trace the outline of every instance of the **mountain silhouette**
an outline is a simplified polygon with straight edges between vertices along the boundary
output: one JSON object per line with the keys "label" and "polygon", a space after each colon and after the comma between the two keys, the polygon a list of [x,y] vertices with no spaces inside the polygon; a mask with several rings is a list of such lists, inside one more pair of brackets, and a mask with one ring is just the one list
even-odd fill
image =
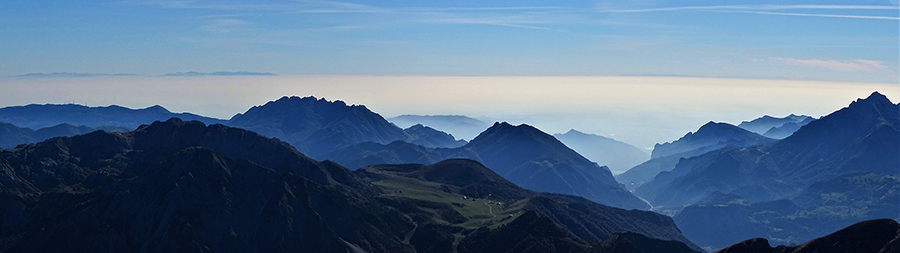
{"label": "mountain silhouette", "polygon": [[224,120],[210,118],[188,113],[173,113],[158,105],[140,109],[131,109],[114,105],[103,107],[91,107],[74,104],[47,104],[41,105],[32,104],[24,106],[15,106],[0,108],[0,122],[6,122],[21,127],[33,129],[45,128],[65,124],[76,126],[85,126],[94,128],[109,127],[121,127],[129,129],[134,129],[143,124],[147,124],[157,121],[163,121],[174,117],[189,121],[195,120],[210,124],[225,123]]}
{"label": "mountain silhouette", "polygon": [[651,201],[666,202],[671,205],[690,204],[683,201],[677,201],[665,196],[678,196],[682,200],[700,198],[716,190],[736,194],[754,201],[776,200],[794,194],[816,182],[855,172],[876,172],[886,174],[896,174],[900,164],[896,156],[900,151],[900,114],[896,113],[897,107],[877,91],[867,98],[858,100],[844,108],[806,125],[789,137],[771,144],[750,148],[726,148],[683,160],[664,178],[662,173],[652,181],[639,187],[636,192]]}
{"label": "mountain silhouette", "polygon": [[94,131],[101,130],[112,132],[130,131],[130,128],[120,127],[102,127],[96,128],[84,126],[75,126],[65,123],[50,127],[42,128],[37,130],[33,130],[28,128],[21,128],[11,124],[0,122],[0,148],[13,148],[21,144],[26,144],[33,143],[56,137],[68,137],[76,135],[89,133]]}
{"label": "mountain silhouette", "polygon": [[[433,201],[450,201],[453,207],[463,210],[473,204],[479,205],[485,200],[496,204],[492,212],[503,214],[493,218],[489,216],[481,223],[490,225],[474,229],[459,244],[457,250],[461,252],[509,252],[582,251],[591,248],[596,252],[623,252],[619,251],[595,251],[600,243],[611,240],[616,240],[628,245],[636,243],[659,245],[665,251],[688,249],[682,252],[697,252],[699,248],[683,238],[669,217],[647,211],[627,210],[601,205],[580,197],[529,191],[513,184],[477,161],[466,159],[450,159],[429,165],[413,164],[391,165],[374,165],[357,170],[356,174],[376,185],[384,185],[390,198],[395,199],[399,209],[406,209],[404,205],[424,201],[431,203],[429,209],[420,209],[423,214],[432,218],[418,221],[420,227],[429,227],[429,233],[440,234],[451,234],[464,228],[453,226],[433,229],[428,224],[457,219],[433,210],[440,209]],[[617,234],[626,233],[631,238],[646,238],[638,242],[616,239]],[[447,250],[449,244],[434,247]],[[511,214],[515,219],[511,220],[504,214]],[[427,206],[423,202],[418,206]],[[479,216],[471,212],[470,216]]]}
{"label": "mountain silhouette", "polygon": [[228,122],[229,126],[247,129],[269,137],[279,138],[289,143],[305,154],[317,157],[332,151],[359,143],[370,141],[385,144],[400,140],[405,140],[409,137],[403,130],[388,122],[383,118],[362,105],[348,105],[340,100],[328,101],[323,98],[319,99],[310,96],[302,98],[298,97],[283,97],[275,101],[271,101],[261,106],[254,106],[244,113],[236,115]]}
{"label": "mountain silhouette", "polygon": [[431,163],[452,158],[466,158],[479,161],[513,183],[527,189],[536,191],[577,195],[602,204],[629,209],[648,209],[649,205],[629,192],[613,178],[608,168],[596,164],[585,158],[552,136],[526,124],[515,126],[510,124],[497,122],[463,147],[451,149],[439,148],[427,148],[416,145],[395,142],[385,145],[374,143],[363,143],[329,153],[322,157],[355,168],[384,163]]}
{"label": "mountain silhouette", "polygon": [[[675,216],[678,223],[688,237],[701,245],[726,245],[734,242],[724,239],[728,236],[748,238],[769,235],[780,242],[795,243],[817,236],[816,231],[830,231],[835,226],[842,226],[867,219],[900,217],[900,208],[896,204],[897,193],[900,189],[899,172],[900,162],[900,113],[897,106],[877,92],[864,99],[858,99],[846,107],[809,123],[787,138],[768,145],[745,148],[725,148],[680,161],[671,172],[660,173],[652,182],[643,185],[635,192],[655,204],[678,208],[686,206],[683,211]],[[753,203],[748,206],[736,205],[690,205],[716,191],[736,195]],[[788,201],[799,208],[782,212],[772,206],[758,206],[757,203],[768,203],[773,201]],[[740,229],[726,233],[710,231],[709,226],[726,220]]]}
{"label": "mountain silhouette", "polygon": [[775,139],[781,139],[785,138],[789,136],[798,130],[803,126],[815,120],[815,119],[811,117],[806,117],[803,121],[797,122],[789,122],[784,124],[780,126],[773,127],[768,130],[761,135]]}
{"label": "mountain silhouette", "polygon": [[681,159],[697,156],[708,152],[726,147],[746,147],[774,142],[774,140],[726,123],[707,122],[695,132],[690,132],[673,142],[655,145],[650,160],[633,167],[621,174],[617,175],[616,179],[625,184],[629,189],[633,190],[647,182],[652,181],[659,173],[672,171]]}
{"label": "mountain silhouette", "polygon": [[[743,121],[737,126],[752,132],[772,138],[781,139],[789,135],[804,125],[816,119],[809,116],[803,115],[796,115],[792,114],[781,118],[777,118],[767,115],[761,117],[750,121]],[[779,138],[767,135],[767,133],[774,135],[776,134],[784,136]]]}
{"label": "mountain silhouette", "polygon": [[471,140],[490,126],[490,124],[474,118],[460,115],[402,115],[387,119],[387,120],[401,127],[407,127],[420,124],[444,131],[464,140]]}
{"label": "mountain silhouette", "polygon": [[454,148],[463,146],[468,143],[463,140],[456,140],[454,136],[446,133],[420,124],[417,124],[403,130],[410,136],[406,141],[407,142],[430,148]]}
{"label": "mountain silhouette", "polygon": [[583,133],[573,129],[563,134],[555,134],[553,136],[569,147],[590,160],[602,165],[607,166],[614,173],[621,173],[639,164],[649,160],[649,154],[632,145],[609,138],[597,135]]}
{"label": "mountain silhouette", "polygon": [[840,252],[878,252],[882,253],[895,252],[900,252],[900,225],[897,221],[890,219],[864,220],[823,237],[814,239],[796,246],[783,246],[771,247],[765,238],[754,238],[733,245],[715,252],[718,253],[789,253]]}
{"label": "mountain silhouette", "polygon": [[690,132],[673,142],[655,145],[650,158],[656,158],[674,155],[687,152],[691,152],[695,154],[701,154],[713,150],[728,146],[738,146],[743,147],[774,142],[772,139],[753,133],[733,125],[722,123],[708,122],[702,126],[695,132]]}
{"label": "mountain silhouette", "polygon": [[[99,131],[1,150],[0,197],[0,249],[11,252],[100,251],[162,251],[323,252],[409,252],[444,249],[458,237],[467,248],[514,249],[507,241],[484,239],[494,230],[513,235],[528,234],[561,239],[538,245],[574,245],[578,248],[601,242],[616,232],[641,233],[655,241],[678,241],[670,247],[696,247],[681,235],[671,218],[646,211],[629,211],[600,205],[579,197],[533,193],[515,186],[475,161],[455,160],[408,170],[373,170],[368,174],[386,177],[387,181],[358,175],[333,162],[317,162],[299,152],[287,143],[238,128],[171,119],[142,126],[133,131],[112,133]],[[463,201],[458,189],[469,189],[481,199]],[[509,197],[513,202],[503,205],[493,199],[493,192]],[[513,215],[484,216],[505,208]],[[560,252],[571,248],[539,248],[547,252]],[[540,210],[560,210],[549,216]],[[399,186],[410,195],[396,194]],[[548,224],[563,230],[546,230]]]}
{"label": "mountain silhouette", "polygon": [[464,147],[475,152],[484,164],[508,180],[524,188],[537,191],[577,195],[602,203],[620,207],[646,209],[647,204],[626,191],[613,177],[609,169],[598,165],[588,160],[553,137],[529,125],[514,126],[507,123],[495,123],[492,127],[486,130]]}

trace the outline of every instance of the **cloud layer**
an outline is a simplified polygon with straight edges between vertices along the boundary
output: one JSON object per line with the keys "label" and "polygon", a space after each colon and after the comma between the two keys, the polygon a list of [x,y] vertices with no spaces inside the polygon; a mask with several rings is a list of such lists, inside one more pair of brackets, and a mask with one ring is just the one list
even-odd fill
{"label": "cloud layer", "polygon": [[867,60],[859,59],[847,61],[828,60],[808,59],[777,58],[776,58],[771,59],[794,65],[826,68],[835,71],[849,72],[872,71],[882,70],[886,68],[883,62],[879,61]]}

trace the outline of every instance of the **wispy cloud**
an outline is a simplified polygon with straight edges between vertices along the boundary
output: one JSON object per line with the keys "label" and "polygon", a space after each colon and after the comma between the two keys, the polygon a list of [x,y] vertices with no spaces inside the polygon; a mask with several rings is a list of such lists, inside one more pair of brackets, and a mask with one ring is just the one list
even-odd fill
{"label": "wispy cloud", "polygon": [[893,20],[900,20],[900,17],[877,16],[855,15],[847,15],[825,14],[797,13],[773,12],[759,11],[722,11],[724,12],[741,13],[756,14],[767,15],[790,16],[818,17],[835,18],[843,18],[866,19],[870,19]]}
{"label": "wispy cloud", "polygon": [[890,10],[895,11],[900,10],[899,6],[875,5],[716,5],[712,6],[684,6],[653,8],[629,9],[600,9],[599,12],[616,13],[637,13],[660,12],[687,11],[701,11],[718,12],[741,13],[764,15],[795,16],[808,17],[845,18],[863,19],[900,20],[900,17],[890,16],[858,15],[829,14],[811,13],[777,12],[779,10],[831,10],[829,11],[842,10],[850,11],[855,10]]}
{"label": "wispy cloud", "polygon": [[712,6],[686,6],[668,7],[652,8],[630,9],[602,9],[598,11],[605,12],[634,13],[651,12],[685,11],[710,11],[733,10],[739,10],[750,11],[755,10],[759,11],[768,10],[781,10],[804,9],[816,9],[839,10],[897,10],[898,6],[870,5],[714,5]]}
{"label": "wispy cloud", "polygon": [[793,65],[819,67],[836,71],[849,72],[872,71],[885,69],[886,67],[883,62],[879,61],[867,60],[860,59],[848,61],[827,60],[809,59],[779,58],[771,58],[771,59]]}
{"label": "wispy cloud", "polygon": [[241,30],[245,30],[252,26],[254,23],[245,20],[230,18],[225,18],[221,19],[214,19],[210,21],[205,25],[201,27],[202,30],[213,33],[228,33]]}

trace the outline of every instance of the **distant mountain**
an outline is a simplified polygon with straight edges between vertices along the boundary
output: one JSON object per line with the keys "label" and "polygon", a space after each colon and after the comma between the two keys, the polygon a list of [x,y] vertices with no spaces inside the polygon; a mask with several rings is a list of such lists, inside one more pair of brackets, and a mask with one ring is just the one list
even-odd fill
{"label": "distant mountain", "polygon": [[[810,123],[788,137],[772,144],[750,148],[728,148],[687,159],[679,163],[672,172],[673,177],[655,179],[637,189],[636,193],[656,204],[660,202],[677,205],[690,204],[684,200],[700,198],[716,190],[739,195],[753,201],[763,201],[783,198],[796,193],[815,182],[834,178],[841,175],[858,172],[875,172],[887,174],[896,174],[900,165],[897,155],[900,151],[900,113],[896,113],[897,107],[881,94],[873,93],[869,98],[857,100],[849,106]],[[678,195],[677,199],[666,197]]]}
{"label": "distant mountain", "polygon": [[463,146],[468,143],[464,140],[456,140],[454,136],[438,130],[418,124],[417,124],[403,130],[410,136],[406,141],[407,142],[430,148],[454,148]]}
{"label": "distant mountain", "polygon": [[781,139],[785,138],[789,136],[798,130],[803,126],[815,120],[814,118],[808,117],[802,121],[798,122],[789,122],[777,127],[774,127],[762,134],[765,136],[771,138],[777,139]]}
{"label": "distant mountain", "polygon": [[84,126],[96,128],[101,127],[122,127],[130,129],[134,129],[143,124],[149,124],[155,121],[165,120],[175,117],[185,120],[197,120],[209,124],[223,123],[226,121],[187,113],[173,113],[158,105],[142,109],[131,109],[114,105],[103,107],[90,107],[73,104],[48,104],[42,105],[33,104],[24,106],[15,106],[0,108],[0,122],[6,122],[21,127],[37,129],[56,126],[60,124],[67,124],[75,126]]}
{"label": "distant mountain", "polygon": [[12,124],[0,122],[0,148],[12,148],[20,144],[34,143],[34,130],[27,128],[21,128]]}
{"label": "distant mountain", "polygon": [[22,144],[28,144],[43,141],[55,137],[66,137],[93,132],[99,130],[104,130],[110,132],[114,132],[129,131],[130,129],[122,127],[102,127],[96,128],[84,126],[75,126],[65,123],[51,127],[42,128],[37,130],[33,130],[28,128],[21,128],[11,124],[0,122],[0,148],[12,148]]}
{"label": "distant mountain", "polygon": [[782,118],[776,118],[768,115],[749,121],[743,121],[738,127],[757,133],[770,138],[778,139],[782,139],[788,136],[801,127],[816,119],[809,116],[803,115],[796,115],[792,114]]}
{"label": "distant mountain", "polygon": [[495,124],[463,147],[451,149],[437,148],[428,148],[406,143],[396,142],[385,145],[374,143],[362,143],[332,152],[322,157],[355,168],[382,163],[431,163],[450,158],[467,158],[480,161],[508,180],[524,188],[536,191],[577,195],[602,204],[623,208],[648,209],[649,205],[630,193],[614,179],[608,168],[600,166],[588,160],[552,136],[528,125],[514,126],[504,122]]}
{"label": "distant mountain", "polygon": [[507,123],[495,123],[492,127],[486,130],[464,147],[477,153],[484,164],[509,180],[524,188],[537,191],[577,195],[601,203],[619,207],[645,209],[649,206],[644,202],[625,190],[613,177],[608,168],[600,166],[588,160],[553,137],[531,126],[523,125],[514,126]]}
{"label": "distant mountain", "polygon": [[609,138],[597,135],[583,133],[573,129],[563,134],[555,134],[553,136],[569,147],[590,160],[602,165],[606,165],[615,174],[621,173],[639,164],[649,160],[649,154],[632,145]]}
{"label": "distant mountain", "polygon": [[275,76],[277,75],[272,73],[266,72],[260,72],[238,71],[228,71],[206,72],[200,72],[191,71],[187,72],[182,72],[168,73],[163,76]]}
{"label": "distant mountain", "polygon": [[[697,248],[681,235],[671,218],[646,211],[629,211],[600,205],[579,197],[534,193],[517,187],[474,161],[453,160],[431,165],[394,165],[353,173],[333,162],[318,162],[305,156],[284,142],[241,129],[173,119],[142,126],[132,132],[112,133],[99,131],[72,137],[62,137],[0,151],[0,247],[4,252],[184,251],[303,252],[449,252],[458,245],[463,252],[508,251],[563,252],[570,249],[587,249],[617,234],[639,233],[648,238],[647,245],[663,245],[662,251]],[[509,245],[520,234],[536,239]]]}
{"label": "distant mountain", "polygon": [[[421,203],[414,205],[431,207],[419,210],[422,214],[417,222],[422,227],[429,227],[429,233],[445,234],[437,238],[453,238],[468,233],[459,243],[456,250],[460,252],[524,252],[585,251],[593,246],[593,252],[624,252],[620,251],[596,251],[601,243],[610,242],[608,247],[640,244],[644,246],[657,245],[664,252],[695,252],[700,249],[681,236],[669,217],[646,211],[628,211],[597,204],[580,197],[555,194],[537,193],[518,187],[476,161],[465,159],[452,159],[429,165],[408,164],[402,165],[375,165],[357,170],[356,174],[385,189],[384,197],[396,200],[399,209],[406,210],[402,203]],[[450,204],[445,206],[464,211],[465,217],[473,217],[477,224],[483,225],[471,231],[468,227],[472,221],[464,218],[453,218],[441,211],[430,211],[446,209],[434,202]],[[428,242],[431,251],[452,252],[452,240],[445,243]],[[431,223],[448,223],[458,223],[433,230]],[[490,205],[485,209],[474,209],[486,203]]]}
{"label": "distant mountain", "polygon": [[459,138],[467,140],[471,140],[491,125],[478,119],[458,115],[401,115],[387,120],[401,127],[407,127],[420,124],[447,132]]}
{"label": "distant mountain", "polygon": [[383,118],[362,105],[348,105],[340,100],[328,101],[323,98],[319,99],[310,96],[302,98],[298,97],[283,97],[275,101],[271,101],[261,106],[254,106],[244,113],[236,115],[226,124],[231,126],[247,129],[269,137],[279,138],[289,143],[305,154],[317,158],[334,150],[348,147],[355,144],[369,141],[384,144],[400,140],[406,140],[409,136],[400,128],[388,122]]}
{"label": "distant mountain", "polygon": [[709,122],[702,126],[695,132],[689,132],[684,136],[673,142],[655,145],[650,158],[656,158],[674,155],[687,152],[691,152],[698,154],[728,146],[736,146],[743,147],[769,143],[773,142],[774,140],[726,123],[721,123]]}
{"label": "distant mountain", "polygon": [[889,219],[878,219],[859,222],[823,237],[814,239],[796,246],[785,246],[771,247],[765,238],[754,238],[730,246],[715,252],[720,253],[803,253],[830,252],[878,252],[883,253],[900,252],[900,225],[897,221]]}
{"label": "distant mountain", "polygon": [[707,122],[695,132],[689,132],[676,141],[655,145],[650,160],[633,167],[621,174],[617,175],[616,179],[625,184],[629,189],[633,190],[656,177],[659,173],[673,170],[678,162],[683,158],[688,158],[700,155],[707,152],[727,147],[746,147],[774,142],[774,140],[726,123]]}
{"label": "distant mountain", "polygon": [[[740,196],[752,203],[786,200],[799,207],[797,212],[780,213],[769,207],[761,209],[751,206],[751,213],[736,211],[744,208],[736,205],[724,206],[687,206],[676,218],[686,235],[703,246],[706,242],[719,245],[732,243],[724,238],[730,234],[746,237],[747,233],[766,233],[772,235],[771,231],[783,231],[773,235],[776,240],[802,241],[812,235],[806,231],[828,231],[829,226],[844,225],[865,219],[882,218],[900,218],[900,206],[896,205],[897,193],[900,189],[900,158],[900,110],[883,95],[876,92],[820,119],[811,122],[787,138],[768,145],[746,148],[725,148],[680,161],[671,172],[661,173],[652,181],[634,191],[654,204],[678,208],[691,204],[716,191]],[[707,229],[711,222],[729,220],[738,227],[740,232],[718,233]],[[762,214],[762,217],[743,214]]]}

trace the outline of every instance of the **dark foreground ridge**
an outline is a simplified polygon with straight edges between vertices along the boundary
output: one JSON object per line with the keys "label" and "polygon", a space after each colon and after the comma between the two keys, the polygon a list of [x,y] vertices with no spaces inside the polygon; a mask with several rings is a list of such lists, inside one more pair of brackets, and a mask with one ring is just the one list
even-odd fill
{"label": "dark foreground ridge", "polygon": [[[570,249],[599,250],[598,245],[615,233],[639,232],[656,241],[677,241],[676,245],[696,247],[681,235],[671,218],[646,211],[629,211],[603,206],[578,197],[559,195],[527,195],[530,200],[509,202],[491,197],[508,190],[510,200],[531,193],[515,186],[473,161],[462,160],[427,166],[435,171],[421,171],[403,181],[374,181],[370,178],[362,178],[336,163],[310,159],[284,142],[241,129],[171,119],[142,126],[132,132],[112,133],[98,131],[83,135],[55,138],[43,142],[0,151],[0,252],[104,252],[108,251],[245,252],[441,252],[453,247],[465,252],[487,252],[494,249],[514,249],[518,252],[562,252]],[[502,243],[521,235],[544,238],[547,232],[561,240],[535,241],[534,247],[518,247]],[[454,198],[420,198],[437,195],[408,185],[425,185]],[[463,202],[459,189],[475,190],[478,201]],[[501,213],[505,205],[522,212],[511,216]],[[405,187],[402,193],[394,192],[392,187]]]}
{"label": "dark foreground ridge", "polygon": [[750,239],[717,251],[717,253],[802,253],[825,252],[861,252],[884,253],[895,253],[900,252],[900,225],[897,221],[890,219],[878,219],[860,222],[823,237],[811,240],[798,246],[783,246],[771,247],[766,239],[762,238]]}

